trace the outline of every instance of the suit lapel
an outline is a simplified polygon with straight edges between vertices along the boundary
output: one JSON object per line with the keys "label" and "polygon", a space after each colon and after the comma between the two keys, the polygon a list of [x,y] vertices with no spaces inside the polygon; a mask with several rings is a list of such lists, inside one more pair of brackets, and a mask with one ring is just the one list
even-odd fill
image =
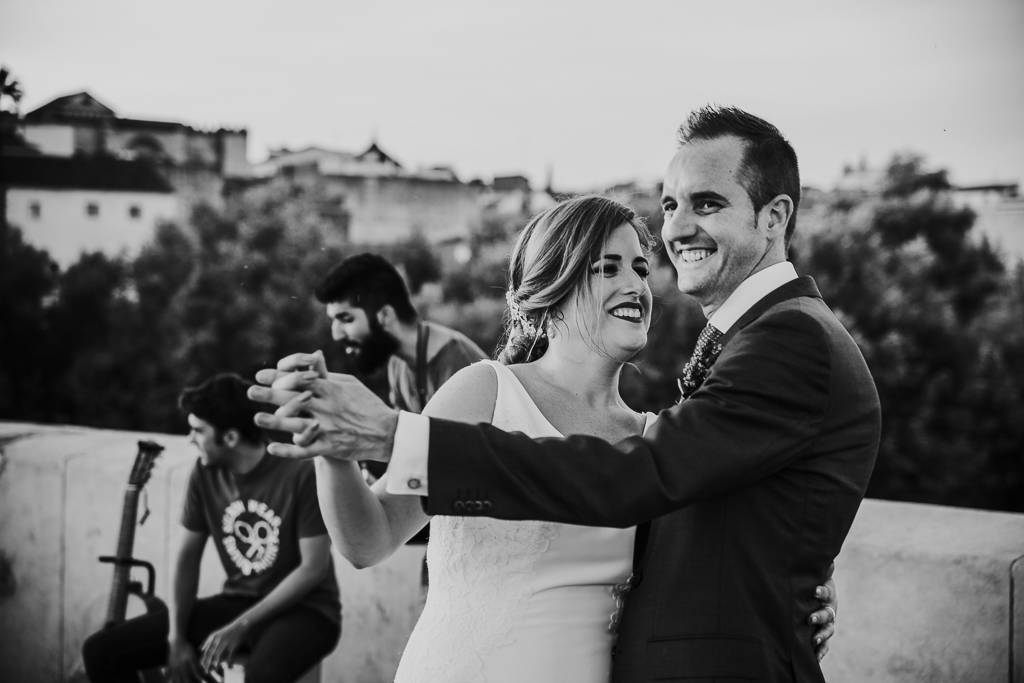
{"label": "suit lapel", "polygon": [[756,303],[745,313],[739,319],[722,338],[721,342],[723,346],[737,333],[771,308],[787,300],[802,297],[822,298],[813,278],[806,276],[802,276],[781,286],[769,293]]}
{"label": "suit lapel", "polygon": [[[756,303],[745,313],[739,319],[721,339],[723,346],[739,331],[759,317],[772,307],[791,299],[802,297],[822,298],[813,278],[806,276],[802,276],[779,287],[768,294]],[[638,571],[641,578],[652,524],[659,523],[663,518],[660,518],[638,525],[636,531],[633,562],[635,575]],[[714,365],[710,371],[714,372]]]}

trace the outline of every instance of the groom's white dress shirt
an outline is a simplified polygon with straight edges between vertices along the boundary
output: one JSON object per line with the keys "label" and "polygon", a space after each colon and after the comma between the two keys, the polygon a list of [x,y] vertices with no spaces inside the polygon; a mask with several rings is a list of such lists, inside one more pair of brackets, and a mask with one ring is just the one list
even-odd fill
{"label": "groom's white dress shirt", "polygon": [[[388,469],[389,476],[386,489],[388,493],[399,495],[428,495],[429,417],[400,410],[391,459]],[[744,280],[712,315],[709,321],[714,327],[724,334],[752,307],[766,295],[798,277],[794,267],[788,260],[763,269]]]}

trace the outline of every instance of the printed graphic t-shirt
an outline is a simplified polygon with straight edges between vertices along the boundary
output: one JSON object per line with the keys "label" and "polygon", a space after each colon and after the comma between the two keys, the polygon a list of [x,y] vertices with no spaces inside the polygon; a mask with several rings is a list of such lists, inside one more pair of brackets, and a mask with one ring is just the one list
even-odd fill
{"label": "printed graphic t-shirt", "polygon": [[[301,563],[299,540],[328,533],[319,510],[313,462],[280,458],[267,453],[252,471],[241,476],[221,467],[205,467],[198,459],[189,480],[181,522],[188,530],[211,534],[227,576],[223,590],[224,594],[263,598]],[[332,562],[329,573],[299,602],[317,610],[334,622],[340,621],[339,591]]]}

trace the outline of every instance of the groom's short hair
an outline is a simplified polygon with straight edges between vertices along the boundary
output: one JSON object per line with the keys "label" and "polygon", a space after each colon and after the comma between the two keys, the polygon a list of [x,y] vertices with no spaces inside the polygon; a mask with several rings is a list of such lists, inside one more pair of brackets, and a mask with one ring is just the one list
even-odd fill
{"label": "groom's short hair", "polygon": [[399,320],[405,323],[415,322],[418,317],[405,282],[396,267],[381,255],[366,252],[345,259],[331,270],[317,286],[314,295],[320,303],[346,302],[365,311],[368,317],[373,317],[385,305],[391,305]]}
{"label": "groom's short hair", "polygon": [[787,226],[785,241],[787,248],[795,229],[801,191],[797,156],[794,149],[777,128],[769,122],[735,107],[722,107],[713,105],[694,110],[678,130],[677,137],[680,146],[696,141],[711,140],[732,135],[746,142],[740,172],[742,181],[755,212],[759,211],[769,202],[780,194],[787,194],[793,201],[793,211]]}

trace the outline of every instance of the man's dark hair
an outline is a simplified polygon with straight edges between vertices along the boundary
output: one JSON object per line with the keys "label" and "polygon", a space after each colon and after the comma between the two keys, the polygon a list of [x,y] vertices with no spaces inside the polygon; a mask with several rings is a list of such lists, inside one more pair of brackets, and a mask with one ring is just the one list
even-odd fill
{"label": "man's dark hair", "polygon": [[247,390],[252,384],[233,373],[222,373],[208,379],[198,386],[185,388],[181,393],[178,400],[179,407],[185,414],[192,414],[213,426],[218,432],[218,441],[222,432],[233,429],[238,431],[243,441],[253,444],[261,444],[264,440],[263,431],[253,423],[255,414],[260,411],[259,405],[248,398]]}
{"label": "man's dark hair", "polygon": [[785,238],[787,249],[795,228],[801,190],[797,157],[794,149],[775,126],[764,120],[735,107],[708,106],[693,111],[677,132],[677,140],[681,146],[694,141],[705,141],[733,135],[746,143],[740,171],[742,181],[755,212],[759,212],[766,204],[780,194],[787,194],[793,200],[793,211],[788,223]]}
{"label": "man's dark hair", "polygon": [[347,258],[332,269],[316,288],[314,297],[322,303],[346,302],[365,311],[368,317],[374,317],[385,304],[392,306],[399,320],[408,324],[416,321],[418,317],[412,304],[408,288],[397,269],[382,256],[372,253],[362,253]]}

